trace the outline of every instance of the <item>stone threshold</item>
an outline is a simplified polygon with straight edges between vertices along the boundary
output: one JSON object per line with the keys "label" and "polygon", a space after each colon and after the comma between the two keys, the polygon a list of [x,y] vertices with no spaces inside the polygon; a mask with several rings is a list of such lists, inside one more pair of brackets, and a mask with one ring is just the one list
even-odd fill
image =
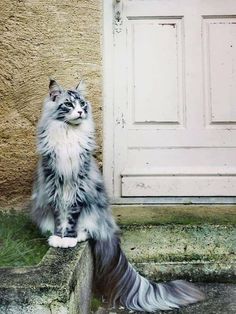
{"label": "stone threshold", "polygon": [[0,314],[6,314],[63,314],[69,313],[72,314],[85,314],[89,313],[93,271],[93,264],[89,244],[86,242],[78,245],[73,249],[58,249],[50,248],[42,260],[37,266],[23,267],[8,267],[0,268]]}
{"label": "stone threshold", "polygon": [[169,224],[196,225],[205,223],[210,224],[229,225],[227,224],[236,225],[236,205],[214,205],[183,205],[185,204],[167,205],[163,204],[157,205],[150,205],[135,204],[131,205],[113,205],[112,208],[113,213],[117,221],[121,225],[160,225]]}

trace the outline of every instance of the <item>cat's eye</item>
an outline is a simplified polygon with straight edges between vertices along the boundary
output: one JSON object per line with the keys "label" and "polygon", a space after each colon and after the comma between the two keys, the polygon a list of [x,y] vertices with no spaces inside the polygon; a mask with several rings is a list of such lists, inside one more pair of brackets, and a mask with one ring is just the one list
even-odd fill
{"label": "cat's eye", "polygon": [[87,108],[87,103],[85,101],[81,100],[80,103],[82,109],[86,110]]}
{"label": "cat's eye", "polygon": [[74,108],[74,104],[73,106],[72,102],[67,101],[65,102],[64,103],[65,106],[70,108]]}

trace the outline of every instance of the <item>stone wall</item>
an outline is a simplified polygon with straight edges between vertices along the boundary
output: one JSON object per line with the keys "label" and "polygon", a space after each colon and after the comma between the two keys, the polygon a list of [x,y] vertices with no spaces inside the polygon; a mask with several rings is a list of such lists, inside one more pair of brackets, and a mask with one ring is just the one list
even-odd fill
{"label": "stone wall", "polygon": [[49,77],[53,77],[65,87],[73,87],[83,76],[88,88],[88,98],[93,105],[93,111],[97,129],[98,148],[97,157],[101,162],[101,128],[102,124],[101,117],[102,102],[101,97],[101,57],[102,21],[102,0],[72,0],[68,1],[60,0],[1,0],[0,5],[1,16],[0,23],[0,36],[1,40],[0,49],[0,132],[1,144],[0,167],[0,207],[20,207],[29,199],[37,157],[35,153],[35,129],[41,110],[42,101],[47,93]]}

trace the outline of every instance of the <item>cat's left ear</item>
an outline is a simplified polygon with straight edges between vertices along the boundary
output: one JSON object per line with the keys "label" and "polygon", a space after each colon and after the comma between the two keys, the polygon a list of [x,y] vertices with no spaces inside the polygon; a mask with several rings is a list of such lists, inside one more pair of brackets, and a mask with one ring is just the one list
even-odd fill
{"label": "cat's left ear", "polygon": [[87,92],[86,85],[84,81],[85,80],[81,80],[78,85],[77,85],[75,89],[81,94],[84,96],[86,96]]}
{"label": "cat's left ear", "polygon": [[54,101],[55,101],[57,97],[61,94],[63,90],[60,86],[55,80],[51,79],[50,78],[49,87],[49,95],[53,102]]}

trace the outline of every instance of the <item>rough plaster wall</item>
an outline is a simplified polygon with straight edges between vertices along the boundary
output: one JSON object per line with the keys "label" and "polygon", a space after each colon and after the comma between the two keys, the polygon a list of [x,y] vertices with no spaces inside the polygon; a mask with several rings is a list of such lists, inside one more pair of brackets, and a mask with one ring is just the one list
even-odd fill
{"label": "rough plaster wall", "polygon": [[88,87],[88,98],[93,105],[93,111],[97,129],[98,150],[97,157],[101,161],[101,53],[102,5],[101,0],[17,0],[1,0],[0,5],[1,16],[0,23],[0,134],[1,141],[0,170],[0,207],[19,207],[29,199],[34,171],[37,158],[35,152],[35,127],[40,114],[42,101],[48,91],[48,78],[53,77],[66,87],[73,87],[83,77]]}

